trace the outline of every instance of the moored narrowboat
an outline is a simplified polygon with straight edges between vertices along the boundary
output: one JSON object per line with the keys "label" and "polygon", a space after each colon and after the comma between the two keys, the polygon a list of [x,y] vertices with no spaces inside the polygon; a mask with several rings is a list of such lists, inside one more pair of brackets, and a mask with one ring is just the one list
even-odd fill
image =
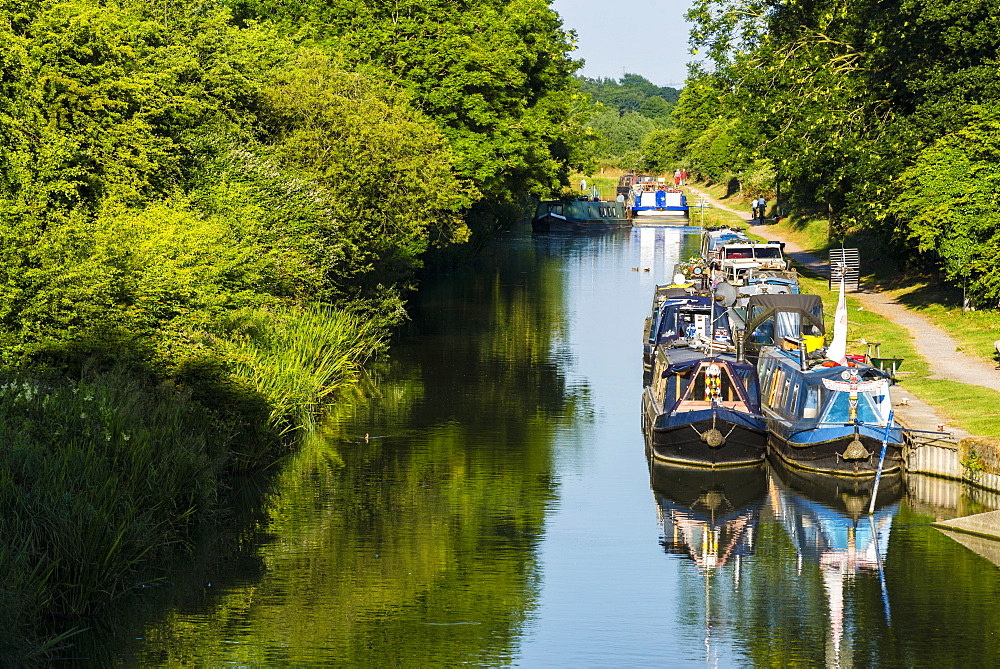
{"label": "moored narrowboat", "polygon": [[586,198],[573,200],[557,200],[541,201],[537,206],[535,215],[531,222],[533,230],[537,232],[575,232],[598,231],[613,228],[628,227],[632,225],[625,204],[615,201],[595,201]]}
{"label": "moored narrowboat", "polygon": [[[651,377],[653,360],[653,352],[657,344],[666,343],[677,343],[684,345],[693,340],[705,340],[709,338],[713,309],[711,296],[681,285],[676,284],[667,286],[657,286],[650,315],[646,320],[644,328],[644,346],[643,351],[644,385],[648,385]],[[725,341],[729,340],[728,330],[720,326],[719,335]],[[714,310],[717,317],[722,313],[717,306]]]}
{"label": "moored narrowboat", "polygon": [[761,408],[767,419],[769,447],[772,453],[794,466],[815,471],[848,476],[874,476],[878,470],[883,441],[887,444],[883,472],[899,471],[902,463],[902,429],[891,420],[890,378],[887,373],[863,362],[851,360],[843,364],[827,359],[822,347],[824,331],[821,300],[817,295],[752,295],[747,302],[745,346],[748,358],[755,360],[761,384]]}
{"label": "moored narrowboat", "polygon": [[766,441],[766,423],[759,407],[759,390],[755,368],[731,353],[714,353],[710,344],[705,351],[691,347],[673,348],[660,343],[655,349],[651,383],[645,387],[643,405],[644,424],[652,457],[658,460],[682,465],[706,467],[735,467],[746,466],[764,461]]}

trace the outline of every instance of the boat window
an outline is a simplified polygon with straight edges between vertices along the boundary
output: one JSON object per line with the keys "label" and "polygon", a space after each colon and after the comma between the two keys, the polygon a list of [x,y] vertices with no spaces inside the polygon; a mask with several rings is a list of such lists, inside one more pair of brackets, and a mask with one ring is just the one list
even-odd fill
{"label": "boat window", "polygon": [[671,384],[676,383],[676,375],[670,375],[664,376],[663,371],[666,371],[658,368],[659,376],[655,393],[654,393],[657,398],[664,398],[668,397],[668,390]]}
{"label": "boat window", "polygon": [[736,373],[746,392],[746,394],[752,404],[759,405],[760,390],[758,384],[758,375],[753,368],[737,368]]}
{"label": "boat window", "polygon": [[[712,396],[712,386],[706,381],[708,365],[703,365],[697,371],[693,381],[684,393],[682,399],[689,401],[710,401]],[[723,365],[719,365],[718,386],[718,392],[717,396],[720,401],[740,401],[740,397],[728,368]]]}
{"label": "boat window", "polygon": [[761,392],[766,394],[771,385],[771,381],[774,377],[774,363],[770,360],[768,360],[761,369],[760,375],[761,383]]}
{"label": "boat window", "polygon": [[548,209],[549,213],[560,214],[560,216],[563,212],[563,208],[561,204],[549,204]]}
{"label": "boat window", "polygon": [[785,374],[783,370],[778,370],[771,378],[770,390],[768,394],[768,406],[775,407],[778,402],[778,390],[783,382]]}
{"label": "boat window", "polygon": [[773,319],[768,319],[761,323],[754,331],[751,336],[751,341],[756,344],[761,345],[768,345],[774,343],[774,323]]}
{"label": "boat window", "polygon": [[818,414],[820,386],[816,385],[811,385],[806,388],[806,393],[805,402],[802,411],[802,417],[808,419],[812,419],[816,418]]}
{"label": "boat window", "polygon": [[757,258],[781,258],[780,248],[776,246],[771,246],[764,248],[760,247],[754,248],[754,256]]}
{"label": "boat window", "polygon": [[788,404],[788,411],[790,415],[796,415],[798,408],[800,396],[800,385],[797,381],[794,385]]}
{"label": "boat window", "polygon": [[783,312],[776,313],[777,325],[777,338],[786,337],[798,339],[800,336],[801,313],[796,312]]}
{"label": "boat window", "polygon": [[[849,404],[849,392],[831,392],[832,397],[828,402],[821,422],[844,423],[850,423]],[[885,423],[868,393],[858,392],[858,404],[857,419],[863,423],[876,424]]]}
{"label": "boat window", "polygon": [[672,387],[673,391],[670,395],[676,400],[680,400],[682,392],[684,388],[690,380],[690,374],[689,370],[685,370],[685,371],[678,373],[672,377],[675,381],[675,383]]}

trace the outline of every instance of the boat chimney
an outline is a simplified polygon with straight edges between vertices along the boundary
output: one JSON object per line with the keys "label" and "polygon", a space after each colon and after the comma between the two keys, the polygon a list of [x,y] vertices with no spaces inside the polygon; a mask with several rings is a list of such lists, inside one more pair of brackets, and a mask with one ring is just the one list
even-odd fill
{"label": "boat chimney", "polygon": [[801,371],[808,371],[807,351],[806,344],[805,340],[800,338],[798,342],[798,346],[800,367]]}
{"label": "boat chimney", "polygon": [[734,331],[735,338],[736,356],[738,362],[745,362],[745,353],[744,330],[740,329]]}

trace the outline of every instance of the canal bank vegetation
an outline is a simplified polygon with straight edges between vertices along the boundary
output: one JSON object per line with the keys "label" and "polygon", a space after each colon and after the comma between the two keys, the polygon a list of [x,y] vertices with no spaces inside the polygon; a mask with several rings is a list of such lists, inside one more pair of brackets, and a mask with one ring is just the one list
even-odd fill
{"label": "canal bank vegetation", "polygon": [[833,243],[862,232],[879,242],[885,256],[897,263],[896,270],[930,272],[966,293],[979,307],[994,307],[1000,297],[998,201],[998,118],[997,63],[1000,56],[1000,19],[987,1],[958,5],[942,2],[853,3],[848,5],[830,0],[808,3],[697,0],[690,11],[692,51],[705,63],[692,69],[674,114],[681,135],[674,158],[687,164],[690,173],[744,192],[756,190],[803,219],[826,218]]}
{"label": "canal bank vegetation", "polygon": [[0,428],[8,445],[0,457],[0,625],[0,657],[9,663],[42,656],[51,640],[136,583],[137,566],[184,542],[189,526],[226,494],[232,473],[268,465],[289,436],[353,382],[362,364],[384,346],[385,331],[405,318],[404,301],[429,250],[464,244],[526,193],[541,197],[560,189],[585,144],[568,35],[545,1],[473,2],[475,11],[419,0],[361,9],[351,1],[312,5],[259,2],[106,4],[84,0],[0,6],[0,302]]}

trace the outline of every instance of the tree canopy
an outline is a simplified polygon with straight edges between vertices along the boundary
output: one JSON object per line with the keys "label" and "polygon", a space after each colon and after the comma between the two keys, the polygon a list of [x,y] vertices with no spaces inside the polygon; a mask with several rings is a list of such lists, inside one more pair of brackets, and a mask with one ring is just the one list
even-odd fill
{"label": "tree canopy", "polygon": [[598,160],[622,169],[656,169],[660,171],[667,169],[666,164],[673,170],[675,143],[663,145],[659,141],[665,137],[661,131],[675,126],[671,116],[681,91],[668,87],[658,87],[641,75],[626,73],[619,79],[577,77],[581,93],[588,97],[594,107],[587,125],[596,135],[593,151]]}
{"label": "tree canopy", "polygon": [[[928,220],[903,203],[909,200],[899,189],[917,186],[917,172],[940,159],[943,138],[982,132],[982,108],[997,105],[998,18],[987,2],[964,4],[933,0],[847,3],[837,0],[804,3],[772,0],[697,0],[690,9],[692,51],[709,62],[691,73],[675,113],[693,170],[713,179],[728,179],[749,172],[774,174],[771,192],[780,187],[782,198],[795,207],[827,210],[835,223],[834,238],[845,229],[866,229],[894,245],[898,257],[919,257],[949,268],[957,246],[942,242],[935,251],[911,240],[922,239]],[[986,284],[974,281],[979,298],[998,294]],[[948,208],[969,210],[964,200],[946,198]],[[973,265],[958,263],[969,272]]]}

